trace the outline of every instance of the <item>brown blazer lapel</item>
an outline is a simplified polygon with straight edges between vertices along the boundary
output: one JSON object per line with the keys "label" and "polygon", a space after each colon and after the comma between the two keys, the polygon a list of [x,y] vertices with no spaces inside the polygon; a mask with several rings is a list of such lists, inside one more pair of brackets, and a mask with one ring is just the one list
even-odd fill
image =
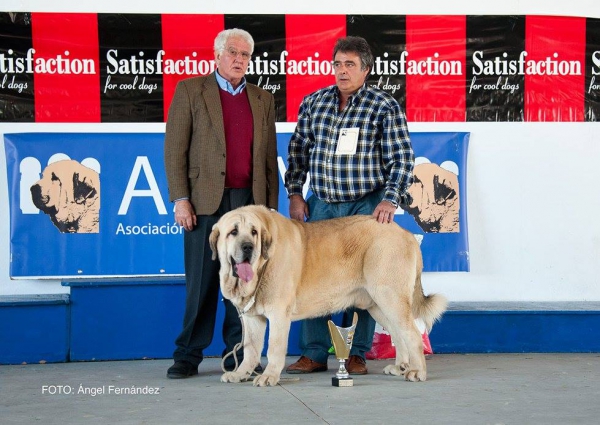
{"label": "brown blazer lapel", "polygon": [[224,149],[226,145],[225,138],[223,112],[222,110],[218,84],[213,73],[208,76],[205,81],[204,84],[203,96],[208,110],[208,114],[213,126],[216,130],[219,141],[222,143]]}
{"label": "brown blazer lapel", "polygon": [[260,91],[256,89],[256,87],[249,84],[246,86],[249,102],[252,110],[254,131],[253,136],[253,141],[254,151],[256,151],[260,142],[262,142],[263,119],[264,113],[264,104],[261,95]]}

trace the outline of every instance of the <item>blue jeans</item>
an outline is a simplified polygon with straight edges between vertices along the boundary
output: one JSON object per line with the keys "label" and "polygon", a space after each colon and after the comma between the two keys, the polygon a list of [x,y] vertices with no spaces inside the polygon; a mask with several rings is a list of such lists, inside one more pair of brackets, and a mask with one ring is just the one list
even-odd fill
{"label": "blue jeans", "polygon": [[[309,222],[355,215],[371,215],[376,207],[383,198],[384,191],[380,190],[372,193],[354,202],[332,203],[323,202],[313,195],[307,201],[309,209]],[[330,317],[320,317],[312,319],[306,319],[301,322],[300,339],[300,347],[303,351],[302,355],[307,357],[318,363],[326,363],[329,355],[328,351],[332,345],[327,323]],[[366,310],[351,308],[344,312],[341,327],[351,327],[353,314],[356,310],[358,317],[358,321],[351,349],[349,355],[357,355],[363,358],[371,348],[375,326],[375,321]]]}

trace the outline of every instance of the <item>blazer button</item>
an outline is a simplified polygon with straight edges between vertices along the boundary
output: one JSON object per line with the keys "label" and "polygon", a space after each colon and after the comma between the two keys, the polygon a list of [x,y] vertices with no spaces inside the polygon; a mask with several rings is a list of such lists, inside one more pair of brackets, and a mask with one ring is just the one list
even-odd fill
{"label": "blazer button", "polygon": [[221,175],[225,176],[223,175],[227,174],[223,171],[221,173]]}

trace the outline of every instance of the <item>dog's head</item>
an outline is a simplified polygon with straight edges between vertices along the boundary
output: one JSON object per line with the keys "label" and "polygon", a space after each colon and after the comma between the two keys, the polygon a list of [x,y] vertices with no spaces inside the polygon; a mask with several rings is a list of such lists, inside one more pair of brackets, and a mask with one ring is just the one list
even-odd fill
{"label": "dog's head", "polygon": [[41,179],[30,187],[33,203],[39,210],[49,215],[52,221],[59,230],[64,233],[97,233],[99,217],[99,198],[100,186],[98,173],[76,161],[70,160],[61,160],[48,165],[44,170]]}
{"label": "dog's head", "polygon": [[268,210],[254,206],[239,208],[227,213],[213,226],[209,241],[213,253],[212,258],[220,261],[222,284],[224,278],[233,277],[247,283],[254,281],[260,268],[269,257],[269,250],[272,240],[264,214]]}
{"label": "dog's head", "polygon": [[402,207],[413,216],[421,228],[426,232],[458,232],[459,226],[458,218],[459,194],[458,178],[456,174],[432,163],[425,163],[414,166],[413,182],[408,191],[410,202],[408,206]]}

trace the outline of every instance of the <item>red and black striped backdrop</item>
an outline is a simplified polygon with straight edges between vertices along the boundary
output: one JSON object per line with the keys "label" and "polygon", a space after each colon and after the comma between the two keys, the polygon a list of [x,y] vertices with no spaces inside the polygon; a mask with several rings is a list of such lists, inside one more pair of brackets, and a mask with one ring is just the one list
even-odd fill
{"label": "red and black striped backdrop", "polygon": [[0,13],[0,122],[164,122],[176,83],[181,79],[210,73],[214,68],[212,43],[216,34],[224,28],[244,28],[253,35],[256,44],[247,79],[275,94],[278,121],[296,121],[298,104],[306,94],[335,82],[331,70],[332,48],[337,39],[346,35],[361,35],[369,41],[375,56],[375,65],[368,82],[390,92],[405,108],[409,122],[515,121],[568,122],[598,121],[600,117],[600,20],[582,17],[538,16],[294,15],[125,14],[61,13],[6,13]]}

